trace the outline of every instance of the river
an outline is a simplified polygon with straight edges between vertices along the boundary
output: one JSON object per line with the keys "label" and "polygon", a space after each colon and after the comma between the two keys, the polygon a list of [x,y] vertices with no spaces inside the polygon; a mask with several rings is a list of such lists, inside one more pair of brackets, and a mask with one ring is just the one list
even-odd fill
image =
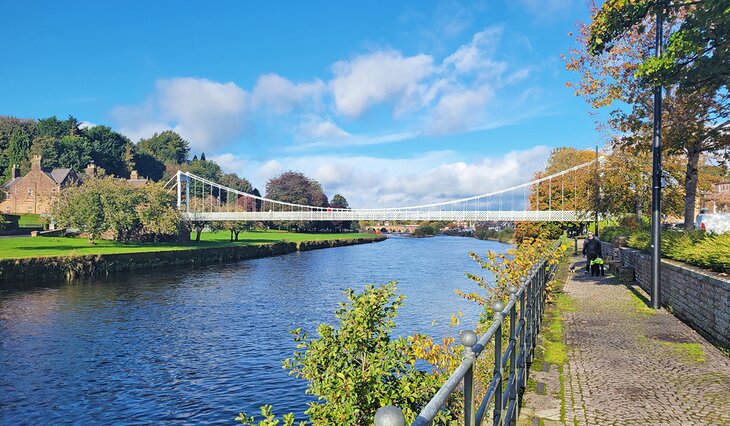
{"label": "river", "polygon": [[381,243],[325,249],[193,269],[184,268],[122,274],[107,278],[13,290],[0,290],[0,424],[200,424],[235,424],[232,420],[241,411],[257,415],[260,404],[271,403],[276,413],[294,412],[299,419],[311,398],[305,395],[306,383],[287,374],[280,364],[296,347],[287,331],[300,326],[314,337],[316,326],[322,322],[333,323],[337,303],[345,299],[342,291],[350,287],[360,290],[366,284],[398,280],[398,292],[407,296],[397,318],[399,336],[423,331],[437,337],[456,332],[448,327],[451,315],[459,310],[465,314],[460,328],[473,328],[481,309],[454,294],[455,289],[474,290],[478,288],[465,277],[465,272],[484,273],[469,257],[468,252],[504,251],[508,246],[496,242],[457,237],[440,237],[421,239],[393,237]]}

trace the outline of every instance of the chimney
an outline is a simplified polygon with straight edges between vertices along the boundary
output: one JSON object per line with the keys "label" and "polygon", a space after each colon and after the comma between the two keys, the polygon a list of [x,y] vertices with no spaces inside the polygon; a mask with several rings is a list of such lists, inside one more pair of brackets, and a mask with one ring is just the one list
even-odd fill
{"label": "chimney", "polygon": [[20,169],[17,164],[14,164],[12,167],[12,179],[20,177]]}
{"label": "chimney", "polygon": [[31,170],[36,171],[41,171],[42,167],[42,156],[38,154],[34,154],[36,155],[33,155],[32,160]]}
{"label": "chimney", "polygon": [[86,174],[90,176],[96,176],[96,168],[95,164],[93,160],[92,160],[87,164],[86,169]]}
{"label": "chimney", "polygon": [[130,176],[130,180],[137,180],[139,179],[138,172],[136,170],[132,170]]}

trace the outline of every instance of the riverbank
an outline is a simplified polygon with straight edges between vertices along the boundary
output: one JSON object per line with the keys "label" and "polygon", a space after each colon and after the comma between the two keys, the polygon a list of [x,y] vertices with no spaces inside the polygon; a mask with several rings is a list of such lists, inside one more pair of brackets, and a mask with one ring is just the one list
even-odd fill
{"label": "riverbank", "polygon": [[181,244],[145,244],[123,245],[106,241],[93,246],[83,245],[85,240],[72,238],[22,238],[4,239],[0,242],[0,287],[7,287],[22,283],[35,282],[55,282],[80,278],[102,276],[114,273],[174,266],[193,267],[202,265],[281,255],[301,251],[360,244],[382,241],[386,237],[361,234],[298,234],[271,231],[242,233],[237,243],[218,240],[213,232],[197,243]]}

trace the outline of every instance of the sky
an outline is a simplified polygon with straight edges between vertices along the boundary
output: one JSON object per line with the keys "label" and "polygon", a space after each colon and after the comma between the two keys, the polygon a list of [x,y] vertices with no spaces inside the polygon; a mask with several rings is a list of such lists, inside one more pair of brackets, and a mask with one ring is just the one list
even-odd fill
{"label": "sky", "polygon": [[577,20],[589,20],[585,0],[389,1],[350,2],[298,1],[73,1],[4,2],[0,19],[0,39],[4,41],[0,70],[0,115],[33,118],[74,116],[86,125],[106,124],[134,141],[171,128],[191,143],[191,156],[203,152],[229,172],[236,172],[264,191],[267,180],[287,170],[300,171],[320,182],[330,199],[336,192],[345,196],[353,207],[370,208],[414,205],[471,196],[529,181],[534,172],[542,168],[552,147],[592,148],[600,140],[587,104],[564,85],[577,77],[566,71],[562,57],[574,43],[569,34],[577,29]]}

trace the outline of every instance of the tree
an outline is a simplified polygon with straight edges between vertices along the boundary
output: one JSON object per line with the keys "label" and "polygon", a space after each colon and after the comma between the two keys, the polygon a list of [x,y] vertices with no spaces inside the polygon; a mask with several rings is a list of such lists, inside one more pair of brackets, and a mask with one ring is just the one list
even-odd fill
{"label": "tree", "polygon": [[348,202],[345,197],[339,194],[335,194],[330,203],[330,207],[334,208],[343,209],[348,209],[350,208]]}
{"label": "tree", "polygon": [[321,185],[317,182],[305,176],[302,172],[287,171],[276,177],[269,180],[266,186],[266,198],[290,203],[320,207],[327,207],[327,198],[322,189]]}
{"label": "tree", "polygon": [[63,227],[69,227],[76,228],[84,232],[89,234],[89,243],[91,244],[109,227],[105,221],[104,207],[102,201],[103,189],[99,179],[90,179],[82,185],[68,188],[64,191],[64,196],[57,199],[52,208],[52,215],[57,224]]}
{"label": "tree", "polygon": [[[576,94],[583,96],[595,109],[612,107],[610,119],[599,126],[616,134],[614,145],[618,148],[650,148],[653,112],[652,87],[640,76],[652,54],[654,21],[647,16],[649,9],[657,5],[664,7],[665,3],[642,1],[625,2],[608,0],[600,11],[594,5],[595,19],[590,26],[581,24],[577,40],[579,47],[572,50],[566,67],[580,74],[579,82],[567,84],[576,88]],[[681,154],[686,156],[684,215],[686,228],[693,227],[698,180],[699,162],[703,154],[718,155],[730,160],[730,126],[728,105],[730,100],[727,90],[717,85],[701,85],[689,91],[677,84],[667,87],[662,117],[663,126],[662,137],[667,154]],[[666,35],[675,27],[684,25],[691,18],[693,11],[679,7],[671,16],[676,25],[667,25]],[[618,23],[623,19],[628,25],[619,30]]]}
{"label": "tree", "polygon": [[155,242],[159,241],[160,237],[165,236],[174,235],[181,231],[181,219],[176,209],[176,199],[174,195],[164,188],[161,183],[156,183],[142,186],[142,199],[140,204],[135,208],[142,226],[142,230],[144,234],[151,235]]}
{"label": "tree", "polygon": [[134,233],[138,231],[141,225],[140,220],[136,211],[137,206],[141,203],[143,198],[140,190],[131,186],[127,182],[118,180],[110,177],[96,178],[84,185],[98,185],[104,213],[105,222],[109,230],[113,232],[117,241],[127,243],[131,240]]}
{"label": "tree", "polygon": [[28,160],[28,155],[31,145],[30,135],[24,131],[21,127],[16,127],[10,137],[7,149],[8,169],[15,165],[27,164]]}
{"label": "tree", "polygon": [[135,168],[141,176],[144,176],[154,181],[158,181],[163,178],[165,171],[165,164],[150,154],[143,152],[134,152],[133,156]]}
{"label": "tree", "polygon": [[[332,199],[330,203],[330,207],[334,209],[350,209],[349,204],[345,197],[340,194],[335,194]],[[332,221],[331,225],[333,230],[346,230],[351,229],[352,225],[352,221]]]}
{"label": "tree", "polygon": [[204,152],[201,152],[200,161],[206,161],[206,157]]}
{"label": "tree", "polygon": [[212,161],[203,160],[199,160],[191,163],[189,166],[183,165],[182,169],[205,179],[215,182],[220,182],[223,174],[220,166],[216,163]]}
{"label": "tree", "polygon": [[[311,206],[316,207],[328,207],[328,199],[319,183],[299,172],[287,171],[276,177],[269,180],[266,186],[266,198],[294,204]],[[283,222],[282,226],[289,227],[293,226],[299,228],[317,227],[322,225],[318,223],[313,224],[301,221],[297,222]]]}
{"label": "tree", "polygon": [[161,133],[156,133],[151,137],[146,139],[142,139],[138,142],[137,147],[138,152],[148,154],[165,164],[171,163],[174,164],[181,164],[186,162],[190,151],[189,144],[186,140],[182,139],[178,134],[169,130]]}
{"label": "tree", "polygon": [[55,115],[48,118],[38,120],[36,127],[36,134],[39,136],[47,136],[53,138],[59,139],[65,136],[76,136],[80,134],[79,127],[79,123],[77,119],[69,115],[67,119],[62,121],[57,119]]}
{"label": "tree", "polygon": [[95,126],[81,130],[82,135],[88,140],[91,151],[91,156],[96,165],[104,169],[109,174],[121,177],[128,177],[130,169],[125,158],[127,151],[131,145],[131,141],[126,137],[114,131],[109,127],[105,126]]}
{"label": "tree", "polygon": [[57,161],[60,167],[71,168],[77,171],[82,171],[92,159],[92,149],[87,139],[80,136],[65,136],[57,141],[58,153]]}
{"label": "tree", "polygon": [[637,75],[643,83],[649,86],[659,85],[670,86],[677,84],[686,89],[693,89],[701,87],[715,89],[726,85],[730,74],[730,25],[728,25],[728,9],[726,0],[673,1],[663,0],[607,0],[595,15],[587,42],[589,52],[593,55],[601,55],[610,51],[624,39],[626,35],[637,30],[642,31],[646,29],[646,22],[650,15],[659,13],[669,23],[668,27],[673,30],[667,41],[665,51],[661,57],[646,57],[637,69]]}
{"label": "tree", "polygon": [[20,119],[12,117],[0,116],[0,177],[6,176],[7,169],[11,168],[13,164],[8,157],[7,149],[11,138],[16,129],[20,128],[23,133],[27,135],[32,139],[36,133],[35,129],[36,125],[35,120],[27,119]]}

